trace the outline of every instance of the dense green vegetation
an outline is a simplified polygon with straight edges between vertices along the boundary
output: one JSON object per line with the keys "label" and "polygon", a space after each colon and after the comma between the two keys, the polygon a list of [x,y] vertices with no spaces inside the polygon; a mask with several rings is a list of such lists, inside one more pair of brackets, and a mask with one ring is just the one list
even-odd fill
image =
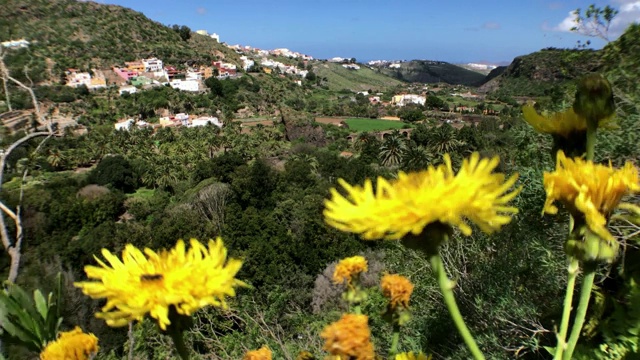
{"label": "dense green vegetation", "polygon": [[[408,106],[400,110],[370,104],[368,98],[351,90],[401,91],[403,85],[369,69],[347,70],[336,64],[315,64],[316,77],[300,86],[275,74],[245,73],[240,79],[206,80],[207,92],[191,95],[165,86],[119,97],[113,88],[95,92],[40,83],[34,90],[43,103],[75,117],[89,129],[87,135],[51,137],[40,147],[40,139],[29,140],[9,155],[0,192],[0,200],[13,210],[20,206],[25,239],[18,283],[28,289],[53,290],[55,274],[64,273],[63,329],[78,325],[100,337],[99,359],[125,359],[131,350],[136,358],[159,359],[172,358],[171,341],[146,320],[131,328],[109,328],[93,315],[104,303],[84,297],[72,283],[85,278],[83,266],[93,264],[102,247],[118,254],[126,244],[156,249],[172,247],[178,239],[222,237],[232,256],[245,261],[239,277],[253,287],[240,289],[228,312],[207,307],[196,314],[186,342],[198,358],[239,359],[246,350],[268,345],[278,358],[294,359],[301,349],[322,354],[319,332],[345,310],[340,287],[329,282],[336,260],[361,253],[370,260],[370,273],[363,283],[370,300],[362,307],[366,313],[381,313],[385,303],[376,285],[382,272],[406,274],[416,286],[412,300],[413,318],[403,330],[399,350],[423,350],[438,359],[469,359],[469,354],[449,317],[428,261],[395,242],[364,241],[325,225],[322,214],[325,200],[340,178],[354,185],[379,176],[390,180],[400,171],[418,171],[441,163],[448,152],[456,169],[471,152],[500,157],[499,171],[509,175],[518,173],[522,191],[512,202],[520,211],[501,232],[489,237],[476,228],[468,238],[459,234],[441,250],[450,276],[456,280],[456,295],[461,311],[484,353],[491,359],[549,359],[545,346],[554,346],[564,297],[566,212],[554,217],[540,215],[545,199],[542,176],[554,167],[551,137],[535,133],[522,119],[515,96],[527,95],[536,99],[542,111],[569,107],[575,92],[574,78],[598,68],[613,82],[618,107],[618,129],[598,132],[596,161],[617,164],[640,158],[639,135],[638,24],[602,51],[547,50],[522,58],[493,80],[496,87],[486,103],[449,98],[448,89],[429,95],[427,107]],[[34,34],[39,43],[32,49],[12,52],[7,59],[13,75],[23,71],[17,67],[34,54],[54,59],[59,68],[122,61],[147,54],[182,60],[193,57],[205,62],[217,55],[197,49],[212,46],[209,41],[177,26],[175,30],[149,21],[140,14],[116,7],[76,1],[20,2],[12,0],[0,6],[4,14],[31,19],[24,24],[0,23],[12,38]],[[630,359],[638,347],[637,249],[629,245],[614,263],[599,270],[597,294],[577,353],[582,358],[610,348]],[[224,122],[224,127],[113,130],[114,120],[135,116],[155,124],[162,111],[218,115]],[[477,125],[457,129],[434,115],[437,109],[459,104],[500,108],[499,116],[485,118]],[[389,325],[372,316],[372,337],[381,357],[390,348]],[[241,110],[276,120],[274,126],[257,125],[247,132],[235,118]],[[348,129],[312,123],[315,115],[347,116]],[[61,20],[86,18],[68,29],[69,45],[53,34]],[[31,107],[27,93],[10,86],[12,104],[19,109]],[[381,140],[370,131],[413,126],[410,139],[397,130]],[[13,345],[6,350],[12,360],[34,358],[24,349]],[[4,149],[26,133],[2,133],[0,147]],[[0,269],[4,279],[10,266],[8,256],[1,256]],[[123,41],[116,38],[130,25],[134,35]],[[376,117],[396,114],[404,121],[382,121]],[[598,67],[600,55],[618,66]],[[35,32],[35,18],[42,18],[43,30]],[[545,82],[531,82],[535,74],[545,74]],[[45,70],[44,62],[35,60],[32,69]],[[84,49],[81,53],[68,52],[73,45]],[[531,67],[535,64],[551,64],[549,69]],[[346,139],[353,132],[361,132],[355,139]],[[80,38],[91,30],[92,40]],[[145,43],[146,35],[160,40]],[[323,74],[326,65],[337,68]],[[547,56],[560,62],[546,63]]]}

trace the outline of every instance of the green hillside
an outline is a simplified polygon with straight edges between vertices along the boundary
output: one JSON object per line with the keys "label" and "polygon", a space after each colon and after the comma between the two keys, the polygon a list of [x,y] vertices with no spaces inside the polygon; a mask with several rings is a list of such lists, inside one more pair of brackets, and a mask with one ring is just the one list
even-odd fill
{"label": "green hillside", "polygon": [[387,66],[379,67],[380,73],[388,75],[404,81],[424,83],[437,83],[442,82],[454,85],[458,85],[475,86],[481,84],[485,75],[446,62],[423,60],[413,60],[408,62],[402,62],[400,68],[391,68]]}
{"label": "green hillside", "polygon": [[315,65],[313,71],[319,76],[327,79],[326,84],[330,90],[335,90],[337,91],[345,89],[356,91],[368,90],[373,88],[378,89],[393,87],[402,84],[402,82],[386,75],[379,73],[363,66],[358,70],[353,70],[347,69],[336,63],[323,62]]}
{"label": "green hillside", "polygon": [[178,33],[169,27],[149,19],[141,13],[119,6],[98,4],[90,1],[62,0],[2,0],[0,4],[0,41],[24,38],[32,43],[28,51],[42,61],[49,59],[47,67],[53,70],[53,76],[58,76],[62,70],[71,67],[86,69],[93,67],[105,67],[143,57],[159,57],[169,64],[180,64],[191,60],[205,62],[221,57],[236,63],[238,59],[237,54],[214,40],[205,36],[187,32],[184,41]]}
{"label": "green hillside", "polygon": [[498,91],[517,96],[543,96],[553,87],[569,83],[587,73],[600,70],[602,66],[601,56],[602,52],[589,49],[584,50],[548,48],[537,52],[515,58],[511,64],[499,75],[492,78],[480,87],[480,92],[489,92]]}

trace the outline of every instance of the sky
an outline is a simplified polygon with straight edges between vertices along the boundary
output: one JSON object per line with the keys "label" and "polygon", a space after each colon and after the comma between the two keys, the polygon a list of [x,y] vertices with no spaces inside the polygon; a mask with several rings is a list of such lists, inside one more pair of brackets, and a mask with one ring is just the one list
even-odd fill
{"label": "sky", "polygon": [[608,5],[620,10],[609,31],[609,39],[614,40],[631,22],[640,21],[640,0],[592,0],[588,1],[570,0],[559,1],[547,0],[405,0],[401,1],[383,0],[242,0],[94,0],[100,3],[116,4],[139,11],[154,20],[166,25],[186,25],[194,31],[202,29],[220,35],[220,41],[230,45],[239,44],[265,49],[286,48],[319,58],[354,57],[360,62],[379,59],[396,60],[426,59],[460,63],[487,61],[492,63],[509,62],[516,56],[523,55],[548,47],[573,48],[578,40],[584,42],[591,39],[591,47],[600,48],[606,43],[602,40],[589,38],[568,31],[573,25],[571,12],[577,8],[586,8],[593,3],[601,7]]}

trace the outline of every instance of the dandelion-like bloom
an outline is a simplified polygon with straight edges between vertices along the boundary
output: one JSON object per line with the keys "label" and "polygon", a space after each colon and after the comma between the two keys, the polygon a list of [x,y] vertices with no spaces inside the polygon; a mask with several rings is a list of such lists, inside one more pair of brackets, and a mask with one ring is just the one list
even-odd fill
{"label": "dandelion-like bloom", "polygon": [[370,339],[371,334],[368,325],[368,318],[366,315],[350,314],[343,314],[340,320],[329,325],[322,331],[321,336],[325,341],[324,350],[335,356],[339,356],[344,359],[369,360],[373,360],[375,356],[373,345]]}
{"label": "dandelion-like bloom", "polygon": [[422,353],[414,354],[414,352],[406,352],[404,353],[400,353],[395,356],[395,360],[430,360],[432,356],[426,356],[426,355]]}
{"label": "dandelion-like bloom", "polygon": [[613,237],[606,227],[608,218],[618,205],[622,197],[626,194],[640,190],[638,170],[628,161],[622,169],[614,169],[611,165],[607,166],[595,164],[591,161],[586,161],[579,158],[573,159],[566,158],[563,152],[558,152],[556,170],[550,173],[544,172],[544,185],[547,195],[543,211],[550,214],[557,214],[558,208],[552,204],[558,199],[573,215],[578,217],[583,216],[588,227],[601,238],[613,242]]}
{"label": "dandelion-like bloom", "polygon": [[352,256],[354,257],[345,258],[341,260],[336,266],[333,276],[333,280],[335,284],[340,284],[344,283],[351,284],[353,278],[360,274],[360,273],[368,271],[368,264],[366,260],[363,256]]}
{"label": "dandelion-like bloom", "polygon": [[296,358],[296,360],[314,360],[315,358],[313,354],[308,351],[301,351]]}
{"label": "dandelion-like bloom", "polygon": [[49,343],[47,345],[40,355],[40,360],[85,360],[89,359],[96,354],[99,348],[97,344],[98,340],[96,336],[92,334],[87,334],[82,331],[81,328],[76,326],[75,329],[67,332],[61,332],[57,340]]}
{"label": "dandelion-like bloom", "polygon": [[419,235],[427,225],[440,223],[458,227],[465,235],[470,235],[472,231],[464,219],[470,220],[487,233],[492,233],[511,220],[510,214],[517,214],[517,209],[506,204],[518,194],[519,190],[508,192],[517,179],[517,174],[505,181],[505,175],[493,172],[499,162],[498,157],[481,159],[478,153],[474,153],[470,158],[464,160],[458,174],[454,173],[449,155],[445,153],[444,164],[437,167],[430,166],[427,170],[409,173],[399,172],[397,179],[389,180],[378,177],[375,192],[371,180],[367,179],[364,186],[351,186],[340,178],[339,182],[348,193],[346,197],[342,195],[335,189],[331,190],[332,198],[325,201],[324,219],[329,225],[346,232],[358,233],[365,239],[400,239],[408,234]]}
{"label": "dandelion-like bloom", "polygon": [[401,306],[405,308],[409,308],[409,302],[414,286],[408,278],[398,274],[385,274],[381,281],[381,286],[384,296],[389,299],[391,307],[394,308]]}
{"label": "dandelion-like bloom", "polygon": [[[532,105],[527,105],[522,108],[524,120],[535,129],[537,132],[560,136],[564,138],[568,138],[576,134],[582,133],[586,134],[587,128],[587,122],[586,118],[579,115],[571,108],[564,111],[555,113],[545,116],[538,114]],[[599,120],[598,126],[606,128],[615,128],[613,121],[613,116],[609,116]]]}
{"label": "dandelion-like bloom", "polygon": [[247,352],[243,358],[243,360],[271,360],[272,358],[272,353],[271,351],[268,347],[264,346],[263,347],[257,350],[255,350]]}
{"label": "dandelion-like bloom", "polygon": [[226,308],[225,296],[236,296],[234,287],[247,285],[235,277],[242,265],[241,260],[231,259],[227,260],[227,251],[222,240],[218,237],[216,241],[210,240],[207,247],[194,238],[190,240],[190,249],[186,252],[184,240],[179,240],[173,249],[156,252],[147,248],[143,252],[128,243],[122,253],[122,261],[106,249],[101,250],[109,265],[96,258],[100,266],[86,266],[85,271],[88,277],[97,281],[78,282],[73,285],[82,288],[84,294],[96,299],[106,298],[107,302],[97,317],[103,318],[109,326],[125,326],[131,321],[140,320],[147,314],[156,319],[163,330],[170,324],[169,311],[173,306],[179,315],[189,315],[201,308],[210,305]]}

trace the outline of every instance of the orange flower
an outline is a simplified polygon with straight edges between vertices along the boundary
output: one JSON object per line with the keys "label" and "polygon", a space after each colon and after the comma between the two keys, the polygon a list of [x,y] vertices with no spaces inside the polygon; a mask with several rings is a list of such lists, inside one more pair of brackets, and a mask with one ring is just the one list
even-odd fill
{"label": "orange flower", "polygon": [[341,319],[327,326],[320,335],[325,341],[324,349],[334,356],[339,356],[344,359],[367,360],[373,360],[375,356],[373,345],[370,339],[371,334],[368,325],[368,317],[364,315],[350,314],[344,314]]}
{"label": "orange flower", "polygon": [[399,305],[405,308],[408,308],[410,299],[414,286],[409,279],[401,275],[395,274],[385,274],[381,281],[381,286],[384,296],[388,298],[392,308],[396,308]]}
{"label": "orange flower", "polygon": [[341,284],[345,282],[350,286],[354,277],[368,270],[368,265],[366,259],[362,256],[355,256],[343,259],[337,264],[334,272],[333,279],[334,283]]}
{"label": "orange flower", "polygon": [[271,360],[272,358],[272,353],[268,347],[264,346],[263,347],[257,350],[255,350],[247,352],[243,358],[243,360]]}

